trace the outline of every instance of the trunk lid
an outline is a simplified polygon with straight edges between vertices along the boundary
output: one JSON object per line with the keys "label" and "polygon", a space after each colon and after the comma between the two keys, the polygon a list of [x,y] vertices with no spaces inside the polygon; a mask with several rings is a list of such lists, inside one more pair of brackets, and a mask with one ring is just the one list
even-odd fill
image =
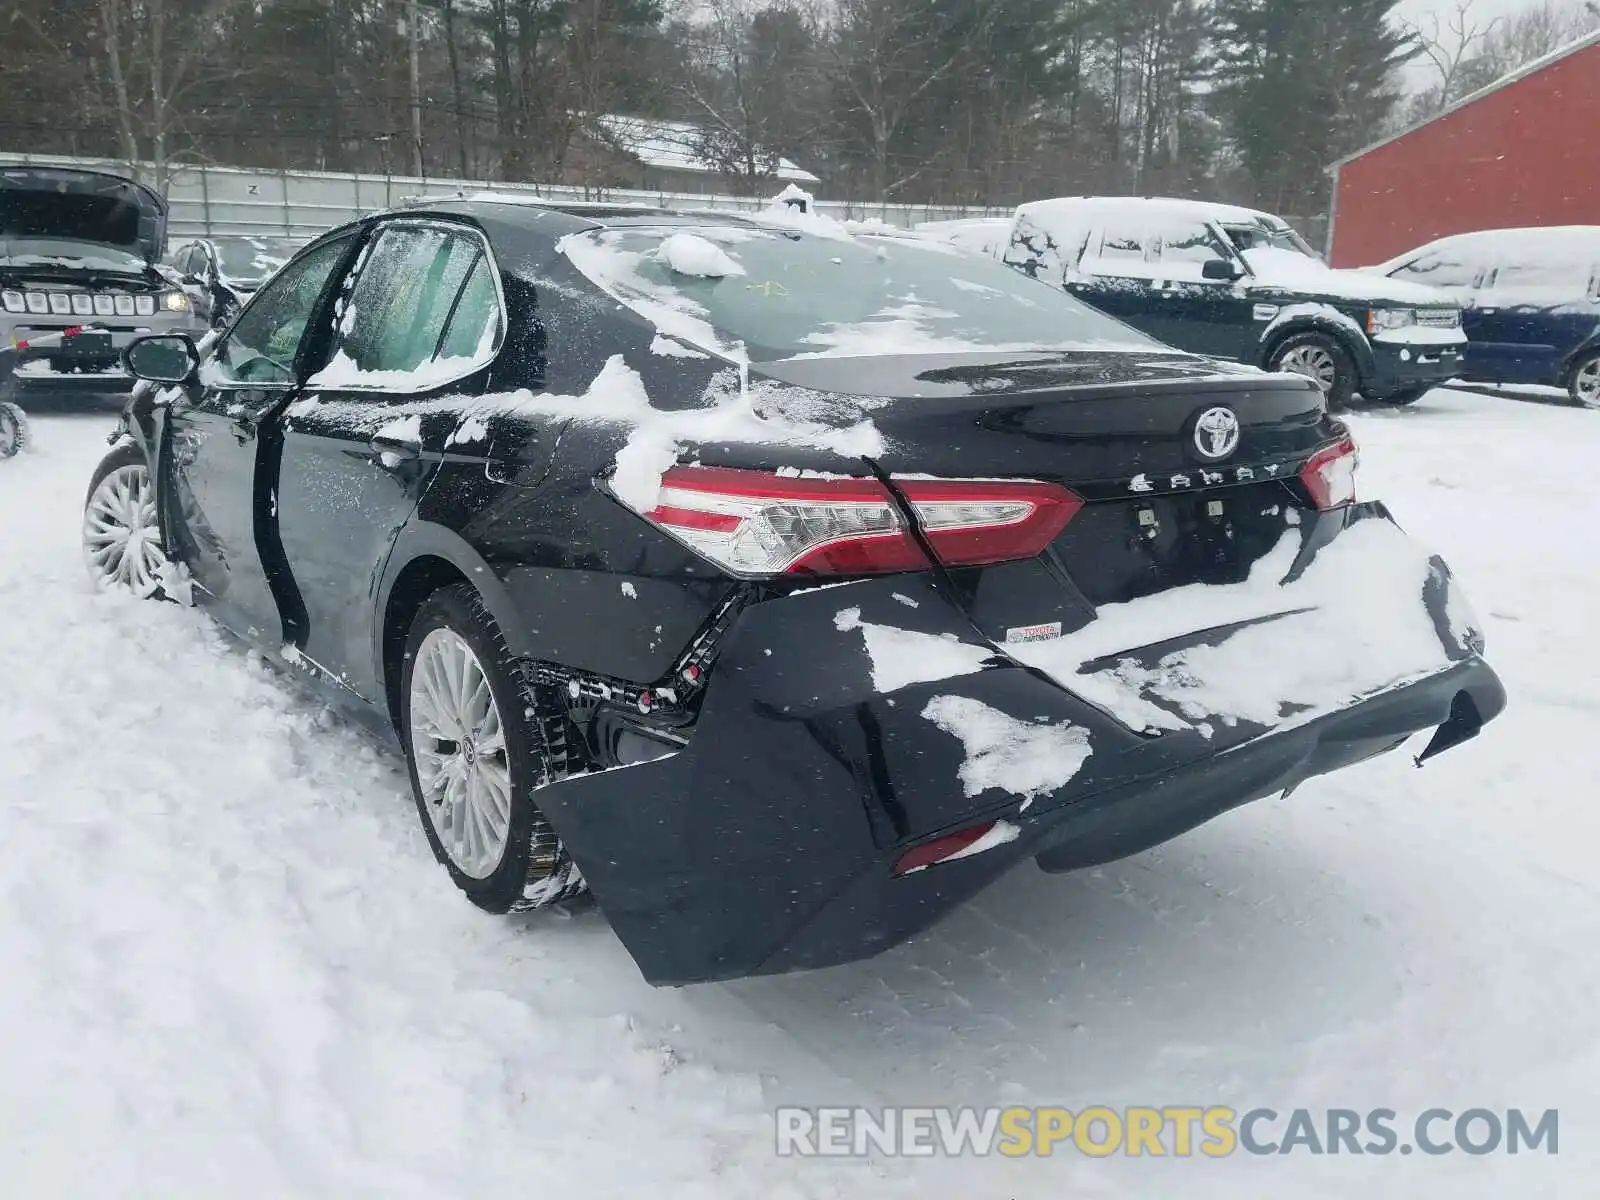
{"label": "trunk lid", "polygon": [[158,261],[165,243],[167,207],[162,197],[150,188],[125,178],[98,172],[62,168],[16,167],[0,169],[0,262],[13,257],[25,264],[32,258],[50,259],[50,255],[29,253],[28,242],[68,242],[109,247],[135,256],[148,266]]}
{"label": "trunk lid", "polygon": [[[1237,477],[1239,471],[1303,457],[1334,436],[1319,392],[1306,380],[1155,348],[1148,352],[1079,352],[1048,354],[792,359],[758,365],[762,375],[827,395],[862,397],[864,411],[888,443],[878,462],[887,471],[954,477],[1028,477],[1067,484],[1089,499],[1201,486],[1200,470]],[[1238,421],[1238,445],[1219,457],[1205,457],[1196,441],[1196,423],[1208,411],[1221,407]]]}

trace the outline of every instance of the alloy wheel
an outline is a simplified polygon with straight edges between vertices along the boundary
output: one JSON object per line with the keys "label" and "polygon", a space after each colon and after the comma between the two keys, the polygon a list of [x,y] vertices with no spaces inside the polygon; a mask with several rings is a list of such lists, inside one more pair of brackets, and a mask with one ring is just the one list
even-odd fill
{"label": "alloy wheel", "polygon": [[419,646],[412,671],[409,704],[409,736],[424,806],[439,841],[455,867],[466,877],[483,880],[495,872],[504,857],[511,823],[512,801],[511,769],[499,711],[483,666],[466,640],[453,630],[443,626],[430,632]]}
{"label": "alloy wheel", "polygon": [[1322,347],[1311,344],[1296,346],[1284,354],[1278,361],[1277,366],[1279,370],[1304,376],[1310,379],[1326,394],[1331,390],[1337,377],[1337,366],[1331,354]]}
{"label": "alloy wheel", "polygon": [[1591,358],[1578,369],[1573,378],[1572,385],[1572,393],[1575,400],[1584,407],[1595,408],[1600,407],[1600,358]]}
{"label": "alloy wheel", "polygon": [[116,468],[103,478],[90,496],[85,511],[83,527],[83,549],[91,572],[101,584],[128,590],[141,597],[152,596],[160,587],[167,560],[162,548],[153,492],[145,465],[131,464]]}

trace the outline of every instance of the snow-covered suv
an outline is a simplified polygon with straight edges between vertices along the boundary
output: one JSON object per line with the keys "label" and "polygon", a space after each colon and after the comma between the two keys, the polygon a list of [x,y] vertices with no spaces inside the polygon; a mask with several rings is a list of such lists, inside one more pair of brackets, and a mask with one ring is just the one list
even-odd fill
{"label": "snow-covered suv", "polygon": [[1445,292],[1376,275],[1328,268],[1282,218],[1245,208],[1173,199],[1099,197],[1052,199],[1025,204],[1016,211],[1007,237],[993,239],[994,253],[1017,270],[1061,288],[1162,341],[1187,351],[1310,376],[1335,406],[1355,396],[1404,404],[1460,372],[1465,342],[1459,304]]}

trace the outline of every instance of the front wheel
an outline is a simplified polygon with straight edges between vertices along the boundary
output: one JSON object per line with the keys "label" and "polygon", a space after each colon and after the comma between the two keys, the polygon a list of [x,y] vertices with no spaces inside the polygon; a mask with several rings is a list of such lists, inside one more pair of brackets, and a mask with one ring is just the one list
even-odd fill
{"label": "front wheel", "polygon": [[82,530],[83,553],[90,573],[99,586],[131,592],[140,597],[159,597],[169,566],[162,542],[151,478],[143,450],[127,442],[108,453],[93,474],[86,498]]}
{"label": "front wheel", "polygon": [[408,638],[401,681],[402,737],[415,799],[430,846],[459,889],[477,906],[496,913],[540,907],[583,891],[582,877],[533,801],[535,790],[552,777],[549,747],[541,726],[543,708],[537,688],[513,662],[497,625],[473,589],[462,584],[433,594],[417,613]]}
{"label": "front wheel", "polygon": [[1570,400],[1575,406],[1589,408],[1600,408],[1600,354],[1591,354],[1575,363],[1569,378],[1568,388]]}
{"label": "front wheel", "polygon": [[1308,332],[1289,336],[1275,349],[1269,360],[1268,366],[1270,370],[1298,374],[1311,379],[1322,392],[1329,408],[1339,408],[1348,405],[1355,392],[1358,382],[1355,364],[1348,352],[1334,337],[1323,333]]}
{"label": "front wheel", "polygon": [[0,402],[0,459],[9,458],[27,449],[31,441],[31,431],[25,414],[19,406],[11,402]]}

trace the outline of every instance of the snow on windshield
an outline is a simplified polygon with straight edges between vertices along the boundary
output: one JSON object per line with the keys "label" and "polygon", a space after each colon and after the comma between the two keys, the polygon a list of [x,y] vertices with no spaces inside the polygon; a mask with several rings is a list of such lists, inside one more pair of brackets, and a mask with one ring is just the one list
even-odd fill
{"label": "snow on windshield", "polygon": [[[682,230],[636,227],[589,232],[564,238],[559,248],[586,276],[668,334],[737,361],[768,361],[785,358],[1051,350],[1089,348],[1160,352],[1158,345],[1056,290],[1032,282],[997,263],[909,237],[853,236],[835,221],[792,210],[779,228],[705,226]],[[835,230],[832,236],[813,236],[825,224]]]}
{"label": "snow on windshield", "polygon": [[673,272],[682,275],[709,278],[720,278],[745,274],[744,270],[731,256],[715,243],[706,238],[690,233],[677,233],[665,239],[657,252],[657,257]]}
{"label": "snow on windshield", "polygon": [[648,244],[649,240],[612,231],[593,234],[572,234],[558,242],[558,249],[589,279],[653,323],[659,331],[711,351],[734,362],[748,361],[735,340],[724,337],[712,324],[705,307],[664,280],[646,274],[646,260],[657,248]]}

